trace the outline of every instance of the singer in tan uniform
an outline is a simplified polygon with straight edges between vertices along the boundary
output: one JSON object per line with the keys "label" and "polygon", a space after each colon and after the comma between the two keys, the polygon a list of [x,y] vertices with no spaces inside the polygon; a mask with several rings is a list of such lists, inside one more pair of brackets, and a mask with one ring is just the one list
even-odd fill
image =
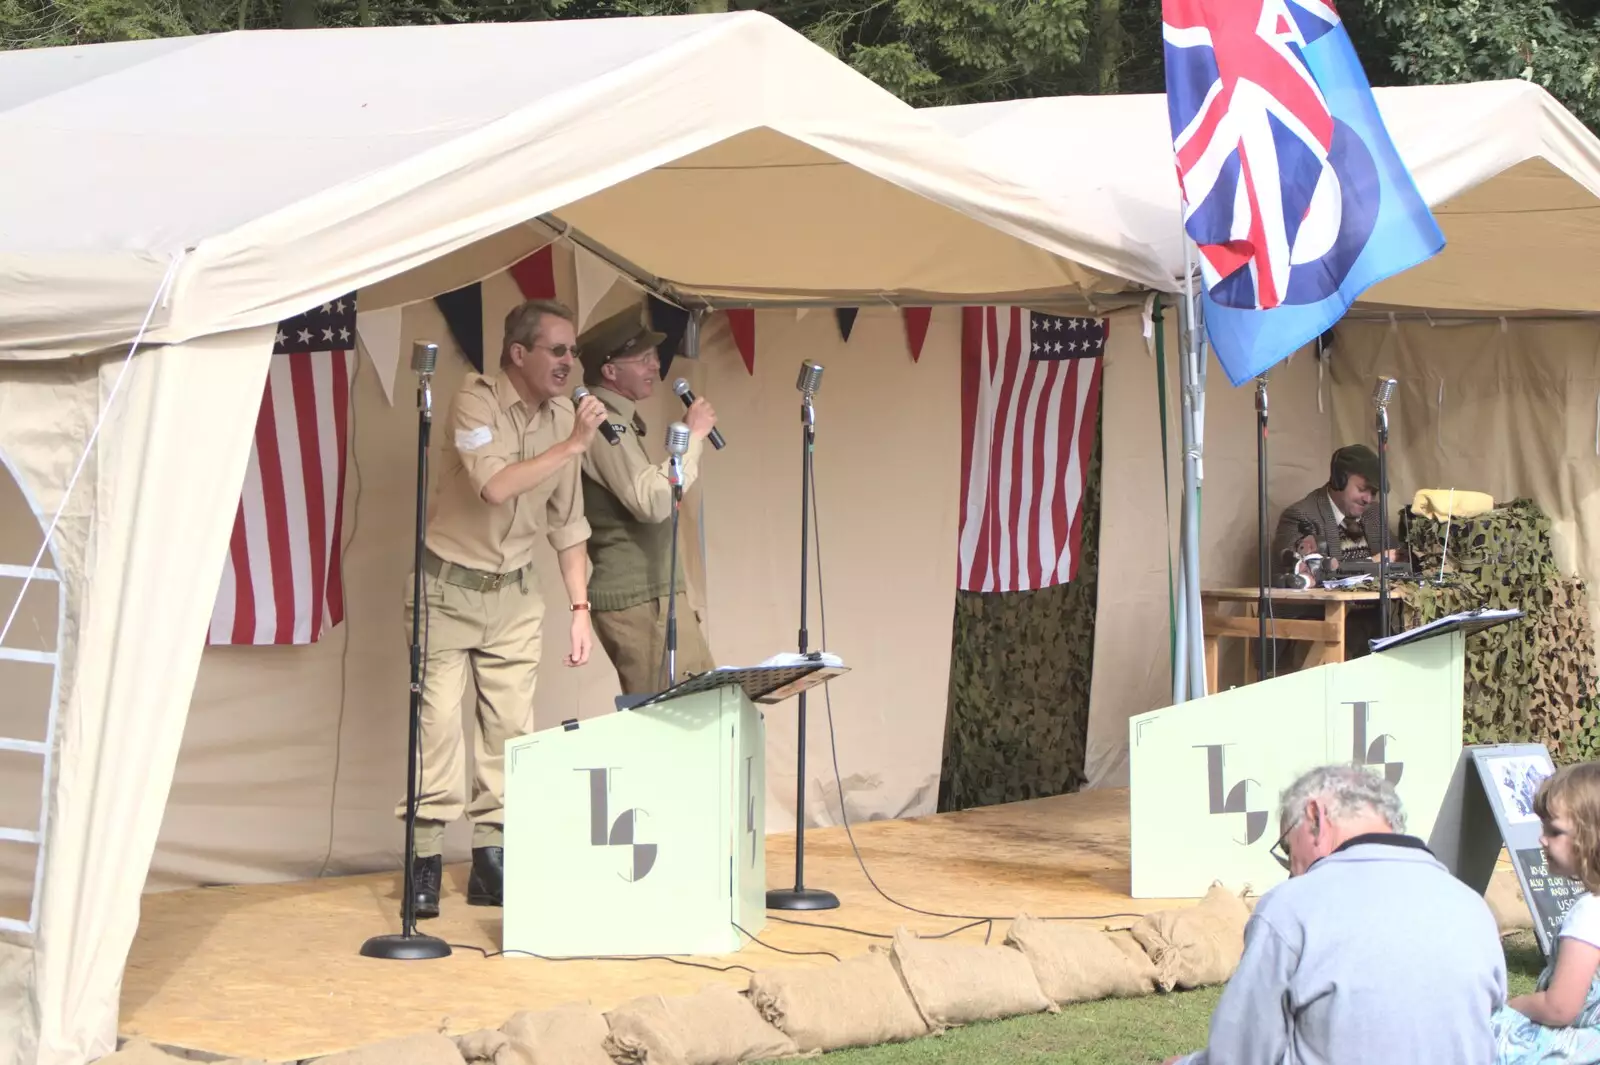
{"label": "singer in tan uniform", "polygon": [[[592,569],[589,587],[598,638],[616,668],[623,694],[651,694],[671,686],[666,674],[666,629],[670,578],[673,495],[667,459],[650,458],[665,451],[665,425],[659,427],[653,441],[636,405],[652,395],[661,371],[656,347],[665,336],[646,327],[636,307],[591,326],[579,340],[585,383],[606,408],[608,419],[621,440],[613,446],[597,432],[582,461],[584,506],[592,530],[587,545]],[[689,605],[681,561],[677,578],[677,679],[715,668],[697,612]],[[682,461],[685,493],[697,477],[704,444],[716,422],[710,403],[701,397],[683,415],[691,440]]]}
{"label": "singer in tan uniform", "polygon": [[[426,602],[422,633],[425,660],[414,873],[416,917],[438,916],[443,837],[446,824],[466,814],[473,823],[469,904],[499,906],[502,901],[504,749],[506,741],[530,731],[546,606],[532,568],[536,543],[542,535],[556,551],[571,615],[569,667],[586,663],[592,644],[586,584],[586,541],[590,535],[581,483],[581,458],[605,411],[591,396],[576,406],[565,393],[576,357],[571,311],[552,301],[527,301],[506,315],[499,373],[467,376],[445,426],[445,456],[426,525],[423,590]],[[473,777],[469,802],[460,711],[469,673],[476,684]],[[405,599],[406,632],[411,633],[414,578],[408,575]]]}

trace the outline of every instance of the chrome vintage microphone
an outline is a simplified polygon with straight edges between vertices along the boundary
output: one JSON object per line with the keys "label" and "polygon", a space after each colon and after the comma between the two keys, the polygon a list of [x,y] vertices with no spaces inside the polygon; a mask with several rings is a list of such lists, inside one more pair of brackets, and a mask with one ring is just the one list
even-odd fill
{"label": "chrome vintage microphone", "polygon": [[[795,883],[793,888],[768,890],[766,898],[767,908],[782,910],[821,910],[838,908],[838,897],[826,890],[806,887],[804,883],[805,779],[807,724],[807,693],[803,690],[797,694],[797,742]],[[815,437],[814,400],[820,386],[824,367],[807,359],[800,368],[796,386],[802,395],[803,450],[802,455],[801,545],[799,653],[803,657],[808,654],[807,605],[808,577],[808,554],[812,461]]]}
{"label": "chrome vintage microphone", "polygon": [[[697,400],[687,379],[679,377],[674,383],[673,387],[675,392],[680,398],[687,409]],[[720,450],[725,446],[725,441],[718,429],[712,428],[708,438],[713,447]]]}
{"label": "chrome vintage microphone", "polygon": [[687,451],[691,436],[688,426],[681,422],[675,422],[668,426],[666,441],[666,449],[669,455],[669,479],[677,494],[681,496],[684,478],[682,466],[683,457]]}
{"label": "chrome vintage microphone", "polygon": [[669,566],[669,589],[666,634],[666,679],[660,690],[668,690],[676,684],[677,617],[676,612],[676,576],[678,565],[678,547],[680,506],[684,487],[684,477],[682,461],[690,443],[690,429],[682,421],[669,424],[666,435],[666,449],[668,453],[668,473],[673,495],[672,514],[671,555]]}
{"label": "chrome vintage microphone", "polygon": [[1378,440],[1379,482],[1378,488],[1380,513],[1378,545],[1380,630],[1381,637],[1389,637],[1390,627],[1387,570],[1388,538],[1387,534],[1388,502],[1387,450],[1389,426],[1387,408],[1394,395],[1397,385],[1396,379],[1389,377],[1379,379],[1374,388],[1373,397]]}
{"label": "chrome vintage microphone", "polygon": [[434,959],[449,956],[453,950],[444,940],[416,932],[415,835],[423,671],[422,618],[428,607],[423,589],[423,559],[426,515],[427,469],[432,407],[431,379],[437,368],[438,345],[426,342],[415,342],[410,367],[419,375],[417,473],[413,561],[413,600],[410,654],[409,756],[407,760],[407,794],[403,886],[400,933],[378,935],[365,940],[360,953],[367,957],[404,960]]}

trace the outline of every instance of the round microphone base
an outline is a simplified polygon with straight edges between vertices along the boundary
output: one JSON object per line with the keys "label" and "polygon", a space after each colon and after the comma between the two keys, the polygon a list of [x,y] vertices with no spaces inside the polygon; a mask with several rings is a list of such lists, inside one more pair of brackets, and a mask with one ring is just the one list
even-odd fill
{"label": "round microphone base", "polygon": [[444,940],[431,936],[416,934],[412,935],[390,934],[369,938],[363,945],[360,952],[362,956],[390,960],[432,960],[451,956],[453,950]]}
{"label": "round microphone base", "polygon": [[841,902],[834,894],[825,890],[812,888],[768,890],[766,897],[766,905],[769,910],[802,911],[827,910],[839,908]]}

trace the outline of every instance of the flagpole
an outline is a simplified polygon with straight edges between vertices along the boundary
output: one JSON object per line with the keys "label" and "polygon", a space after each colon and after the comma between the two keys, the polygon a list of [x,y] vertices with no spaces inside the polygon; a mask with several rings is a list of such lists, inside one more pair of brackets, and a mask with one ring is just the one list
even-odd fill
{"label": "flagpole", "polygon": [[1183,561],[1180,585],[1182,589],[1186,615],[1183,631],[1185,642],[1181,648],[1187,683],[1183,696],[1185,700],[1204,697],[1207,693],[1204,659],[1204,635],[1199,592],[1200,490],[1203,477],[1202,451],[1203,399],[1203,371],[1200,322],[1194,280],[1196,252],[1193,242],[1185,233],[1184,242],[1186,259],[1184,315],[1186,342],[1182,358],[1183,372],[1181,387],[1184,463],[1184,491],[1181,557]]}

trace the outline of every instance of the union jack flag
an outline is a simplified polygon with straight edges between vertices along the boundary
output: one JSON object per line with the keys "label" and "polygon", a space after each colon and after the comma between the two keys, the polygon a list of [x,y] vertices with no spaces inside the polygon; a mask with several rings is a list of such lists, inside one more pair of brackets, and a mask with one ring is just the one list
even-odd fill
{"label": "union jack flag", "polygon": [[1333,325],[1366,287],[1435,255],[1445,241],[1387,134],[1338,12],[1328,0],[1163,0],[1167,98],[1178,180],[1183,194],[1185,227],[1200,253],[1208,335],[1235,385],[1269,367]]}

